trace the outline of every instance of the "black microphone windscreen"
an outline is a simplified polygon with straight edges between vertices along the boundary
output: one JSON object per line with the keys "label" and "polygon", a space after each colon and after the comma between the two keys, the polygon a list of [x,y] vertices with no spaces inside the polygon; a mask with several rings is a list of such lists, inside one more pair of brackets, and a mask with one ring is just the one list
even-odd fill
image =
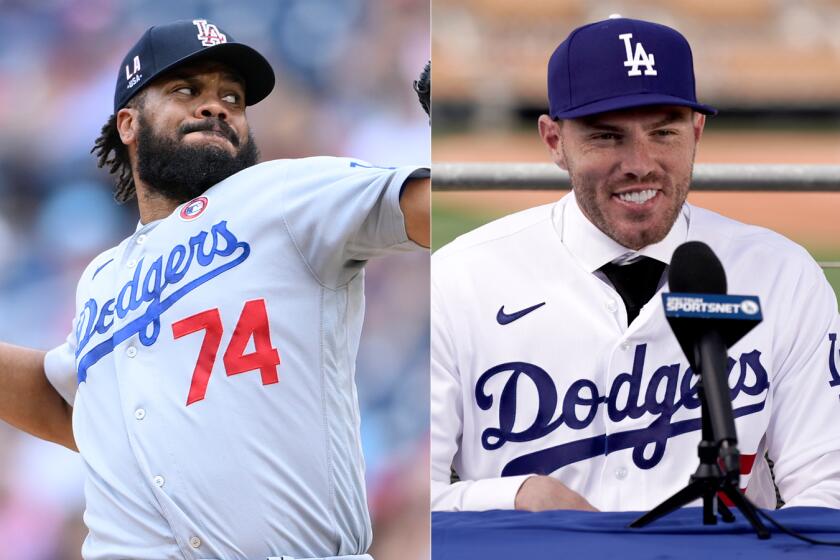
{"label": "black microphone windscreen", "polygon": [[701,241],[690,241],[681,245],[674,251],[671,261],[668,276],[669,288],[671,292],[694,293],[727,294],[727,288],[726,275],[721,262],[709,246]]}

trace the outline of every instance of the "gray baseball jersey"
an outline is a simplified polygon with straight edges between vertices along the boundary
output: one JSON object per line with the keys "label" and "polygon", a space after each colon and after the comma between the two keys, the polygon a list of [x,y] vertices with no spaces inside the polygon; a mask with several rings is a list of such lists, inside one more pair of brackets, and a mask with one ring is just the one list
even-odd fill
{"label": "gray baseball jersey", "polygon": [[383,169],[350,159],[321,157],[266,162],[233,175],[160,220],[139,226],[133,236],[92,260],[78,284],[75,325],[65,344],[46,354],[47,376],[74,408],[72,429],[86,468],[86,523],[90,531],[82,550],[85,559],[248,558],[275,556],[316,557],[364,553],[372,538],[366,503],[354,369],[364,312],[363,267],[369,258],[419,247],[407,239],[399,198],[402,185],[410,176],[427,176],[429,171],[412,168]]}
{"label": "gray baseball jersey", "polygon": [[[660,294],[654,296],[629,326],[620,297],[597,269],[628,252],[586,220],[571,194],[556,203],[516,213],[465,235],[434,254],[432,272],[432,500],[435,510],[512,509],[521,482],[534,473],[554,476],[601,510],[648,510],[687,484],[699,461],[700,405],[696,395],[696,379],[666,321]],[[668,263],[675,248],[688,240],[702,240],[714,249],[727,273],[730,294],[759,295],[765,320],[729,350],[729,380],[742,460],[742,487],[761,507],[773,507],[776,501],[765,452],[775,461],[776,480],[783,499],[791,505],[840,507],[840,347],[836,342],[840,324],[835,296],[819,267],[801,247],[766,229],[742,224],[687,204],[664,240],[639,252]],[[450,485],[450,467],[453,463],[462,480]]]}

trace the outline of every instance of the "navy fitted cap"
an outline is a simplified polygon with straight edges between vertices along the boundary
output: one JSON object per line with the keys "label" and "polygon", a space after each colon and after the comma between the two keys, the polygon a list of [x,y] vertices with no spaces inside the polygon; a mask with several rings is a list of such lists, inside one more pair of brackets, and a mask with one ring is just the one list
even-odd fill
{"label": "navy fitted cap", "polygon": [[671,105],[686,106],[708,115],[717,114],[716,109],[697,102],[691,49],[687,41],[679,32],[666,26],[649,22],[619,17],[612,18],[576,28],[554,51],[548,65],[548,93],[551,118],[563,119],[580,117],[617,110],[654,105]]}
{"label": "navy fitted cap", "polygon": [[274,73],[268,61],[256,50],[244,44],[236,42],[230,35],[214,24],[202,19],[195,19],[150,27],[125,56],[118,75],[114,98],[114,114],[120,109],[144,87],[160,74],[188,62],[206,59],[223,62],[238,72],[244,78],[246,105],[252,105],[262,100],[272,91],[275,81]]}

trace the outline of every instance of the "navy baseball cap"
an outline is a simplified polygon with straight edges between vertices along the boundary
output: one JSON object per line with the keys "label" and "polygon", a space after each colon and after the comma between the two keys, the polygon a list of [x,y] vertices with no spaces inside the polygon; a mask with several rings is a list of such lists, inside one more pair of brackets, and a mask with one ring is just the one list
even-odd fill
{"label": "navy baseball cap", "polygon": [[125,56],[118,75],[114,97],[114,114],[120,109],[144,87],[160,74],[182,64],[202,59],[216,60],[225,63],[241,74],[245,82],[246,105],[252,105],[262,100],[272,91],[275,81],[274,73],[268,61],[256,50],[244,44],[235,42],[233,37],[214,24],[202,19],[195,19],[154,26],[148,29]]}
{"label": "navy baseball cap", "polygon": [[611,111],[653,105],[671,105],[686,106],[708,115],[717,114],[716,109],[698,102],[696,98],[692,53],[688,42],[679,32],[666,26],[644,21],[610,16],[612,18],[576,28],[554,51],[548,65],[548,93],[551,118],[576,118]]}

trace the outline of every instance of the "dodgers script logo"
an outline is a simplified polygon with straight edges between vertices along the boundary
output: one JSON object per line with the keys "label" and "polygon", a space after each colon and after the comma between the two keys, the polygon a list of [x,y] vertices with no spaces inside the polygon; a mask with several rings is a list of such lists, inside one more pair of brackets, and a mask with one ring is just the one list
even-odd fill
{"label": "dodgers script logo", "polygon": [[635,46],[635,55],[633,52],[631,43],[632,33],[626,33],[618,36],[619,39],[624,41],[626,53],[625,67],[632,67],[628,72],[628,76],[641,76],[643,72],[638,68],[642,65],[646,67],[644,75],[656,76],[657,72],[654,68],[655,61],[653,53],[647,53],[644,48],[641,42],[637,42]]}
{"label": "dodgers script logo", "polygon": [[[548,474],[566,465],[624,449],[633,449],[632,457],[636,466],[644,470],[656,466],[662,458],[669,438],[701,428],[701,421],[699,417],[671,423],[671,418],[680,408],[695,409],[700,407],[693,371],[689,366],[680,379],[680,364],[663,365],[655,369],[646,389],[642,388],[647,344],[636,345],[632,371],[616,376],[606,395],[600,395],[598,387],[591,379],[581,378],[570,384],[565,394],[559,397],[557,388],[549,373],[536,365],[524,362],[511,362],[498,365],[485,371],[478,379],[475,390],[476,404],[483,410],[489,410],[494,403],[494,396],[486,391],[487,383],[496,376],[510,374],[498,397],[498,427],[485,428],[481,437],[482,446],[489,451],[498,449],[508,442],[528,442],[542,438],[565,424],[569,430],[582,430],[592,423],[604,403],[611,421],[620,422],[628,418],[637,419],[648,413],[658,417],[645,428],[597,436],[570,442],[526,454],[512,460],[502,470],[502,477],[529,473]],[[769,386],[767,373],[761,362],[761,352],[755,350],[741,355],[738,361],[728,357],[728,374],[739,364],[739,374],[729,389],[732,400],[742,393],[753,396],[761,395]],[[517,392],[523,390],[522,383],[530,383],[536,391],[538,404],[535,417],[531,425],[519,431],[514,430],[517,414]],[[757,412],[764,408],[765,400],[738,408],[733,411],[735,418]],[[619,404],[619,394],[626,388],[628,397],[625,404]],[[645,451],[652,443],[653,449],[651,456],[645,457]]]}
{"label": "dodgers script logo", "polygon": [[[160,316],[179,300],[200,286],[245,261],[250,253],[250,245],[238,239],[227,227],[227,221],[223,220],[212,226],[209,231],[202,231],[191,237],[185,245],[177,244],[165,258],[162,254],[148,266],[143,274],[143,259],[137,264],[133,278],[120,289],[117,296],[106,301],[101,306],[93,297],[86,302],[78,317],[76,331],[78,346],[76,353],[79,384],[86,380],[87,370],[121,343],[136,334],[143,346],[152,346],[160,335]],[[121,319],[145,305],[145,311],[113,332],[112,336],[98,343],[85,353],[85,349],[95,335],[106,335],[114,328],[114,315]],[[194,265],[208,270],[188,282],[181,284]],[[167,297],[162,295],[168,290]]]}

